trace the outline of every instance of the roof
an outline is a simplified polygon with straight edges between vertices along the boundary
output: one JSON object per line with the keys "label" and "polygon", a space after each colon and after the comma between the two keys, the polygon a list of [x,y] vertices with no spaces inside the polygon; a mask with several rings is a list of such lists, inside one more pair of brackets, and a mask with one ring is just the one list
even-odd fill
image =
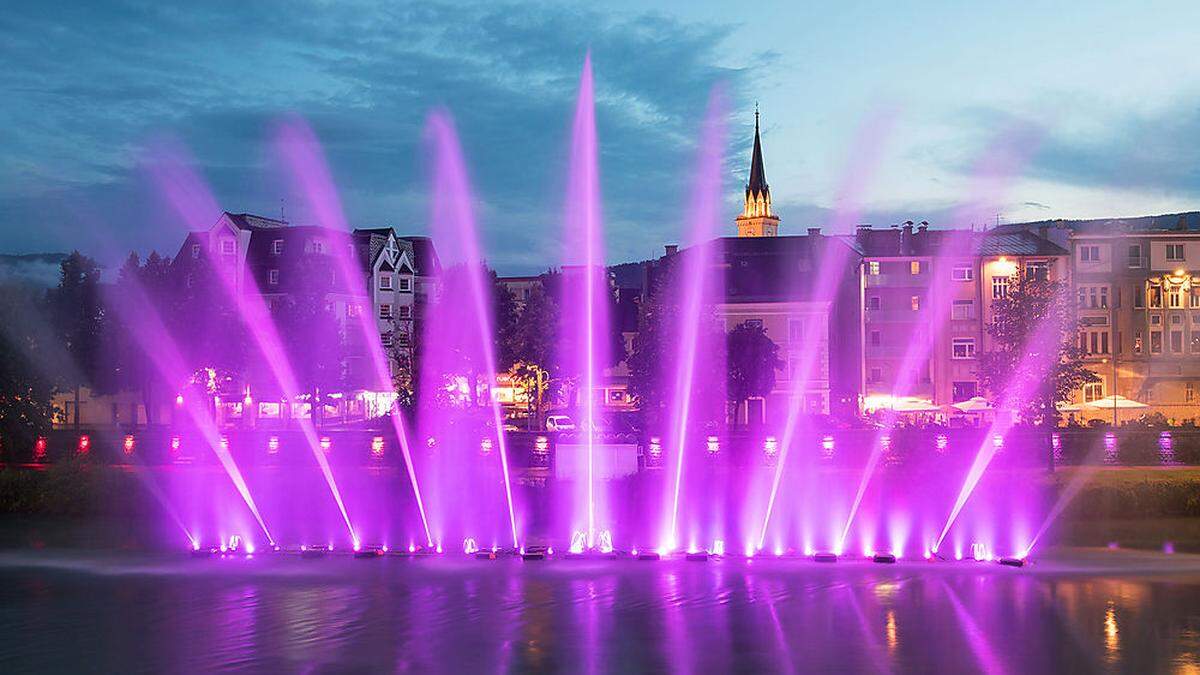
{"label": "roof", "polygon": [[406,242],[411,246],[417,273],[422,276],[438,276],[441,271],[440,259],[437,254],[434,244],[431,238],[424,236],[407,236],[397,238],[402,242]]}
{"label": "roof", "polygon": [[769,186],[766,181],[762,153],[759,126],[759,114],[756,109],[755,116],[755,131],[750,172],[746,188],[747,194],[763,192],[769,192]]}
{"label": "roof", "polygon": [[975,255],[988,256],[1002,255],[1025,256],[1054,256],[1067,255],[1067,250],[1055,243],[1028,230],[1018,229],[998,228],[984,232],[959,229],[914,229],[910,227],[901,228],[875,229],[860,227],[855,234],[855,241],[865,257],[874,258],[903,257],[930,257],[949,246],[952,236],[969,237],[970,240],[960,240],[957,248],[962,252],[972,251]]}
{"label": "roof", "polygon": [[288,221],[270,218],[253,214],[245,213],[234,214],[227,211],[223,213],[237,228],[246,230],[287,227],[289,225]]}

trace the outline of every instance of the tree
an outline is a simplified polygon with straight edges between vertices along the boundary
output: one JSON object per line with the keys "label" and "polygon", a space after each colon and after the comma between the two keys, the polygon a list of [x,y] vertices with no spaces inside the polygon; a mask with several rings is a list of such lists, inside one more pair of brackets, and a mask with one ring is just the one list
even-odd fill
{"label": "tree", "polygon": [[1056,402],[1066,400],[1084,384],[1100,380],[1084,365],[1082,351],[1073,341],[1078,326],[1067,283],[1028,277],[1012,285],[1006,297],[998,299],[992,305],[993,316],[986,328],[992,345],[980,358],[980,377],[982,386],[996,400],[1017,410],[1026,421],[1037,424],[1052,425],[1057,423]]}
{"label": "tree", "polygon": [[56,351],[56,336],[48,334],[48,326],[34,319],[43,292],[15,285],[6,287],[0,293],[0,447],[7,461],[13,461],[15,449],[31,447],[35,439],[50,428],[54,412],[51,401],[54,390],[54,379],[46,368],[53,360],[51,353]]}
{"label": "tree", "polygon": [[327,297],[332,289],[332,272],[328,260],[319,255],[307,255],[288,270],[293,291],[285,300],[275,305],[274,318],[297,387],[310,395],[311,419],[318,425],[323,409],[323,392],[339,391],[343,384],[343,362],[346,352],[342,331]]}
{"label": "tree", "polygon": [[776,378],[775,371],[783,368],[784,364],[778,355],[779,347],[767,335],[766,331],[761,325],[744,322],[734,327],[727,335],[727,396],[735,405],[735,410],[752,397],[765,397],[774,389]]}
{"label": "tree", "polygon": [[63,385],[74,390],[73,424],[79,426],[80,387],[93,384],[97,379],[100,364],[103,309],[100,293],[101,267],[92,259],[75,251],[61,262],[59,286],[48,291],[48,300],[57,334],[74,367],[66,373]]}

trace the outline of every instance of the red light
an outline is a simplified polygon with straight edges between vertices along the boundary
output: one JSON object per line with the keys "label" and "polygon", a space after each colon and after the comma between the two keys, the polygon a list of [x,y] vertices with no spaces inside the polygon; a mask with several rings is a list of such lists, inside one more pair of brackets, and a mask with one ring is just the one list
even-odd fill
{"label": "red light", "polygon": [[384,439],[380,435],[373,438],[371,445],[371,452],[374,457],[382,457],[384,453]]}
{"label": "red light", "polygon": [[134,437],[131,435],[125,435],[123,443],[123,448],[126,455],[130,455],[134,452],[135,441]]}
{"label": "red light", "polygon": [[78,452],[81,454],[85,454],[89,452],[90,448],[90,437],[86,435],[80,435],[78,443]]}
{"label": "red light", "polygon": [[47,439],[44,437],[39,437],[35,440],[34,449],[34,456],[35,460],[40,461],[44,460],[47,454]]}

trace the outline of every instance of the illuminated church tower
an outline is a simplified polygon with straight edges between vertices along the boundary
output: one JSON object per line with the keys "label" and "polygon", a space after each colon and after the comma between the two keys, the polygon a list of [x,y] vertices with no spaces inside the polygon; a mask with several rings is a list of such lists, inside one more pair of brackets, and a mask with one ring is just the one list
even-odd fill
{"label": "illuminated church tower", "polygon": [[759,129],[759,114],[756,108],[755,115],[755,133],[749,178],[745,191],[745,201],[743,213],[736,218],[738,237],[773,237],[778,235],[779,218],[772,211],[769,187],[765,178]]}

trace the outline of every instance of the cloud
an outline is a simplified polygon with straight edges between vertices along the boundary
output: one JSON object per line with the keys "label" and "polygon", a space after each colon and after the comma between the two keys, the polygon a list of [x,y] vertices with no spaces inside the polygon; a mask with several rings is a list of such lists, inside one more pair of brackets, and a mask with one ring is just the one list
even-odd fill
{"label": "cloud", "polygon": [[108,236],[128,248],[174,251],[182,239],[181,226],[161,210],[137,168],[143,147],[151,139],[168,133],[189,146],[221,205],[231,210],[278,214],[281,200],[294,222],[306,219],[269,153],[272,124],[279,115],[293,111],[308,119],[321,139],[351,222],[357,226],[394,225],[403,233],[424,232],[425,180],[421,140],[424,115],[433,105],[446,105],[455,116],[472,172],[486,244],[496,265],[514,271],[534,271],[556,262],[569,125],[582,57],[590,48],[597,71],[598,120],[610,259],[642,257],[676,236],[687,193],[694,141],[711,85],[724,80],[740,104],[745,72],[718,67],[730,27],[684,23],[660,14],[618,15],[553,5],[338,3],[196,3],[183,7],[117,2],[66,8],[19,7],[0,18],[0,29],[15,39],[0,47],[0,85],[17,94],[0,112],[5,153],[0,156],[0,249],[26,251],[74,247],[81,233],[80,211],[108,224]]}

